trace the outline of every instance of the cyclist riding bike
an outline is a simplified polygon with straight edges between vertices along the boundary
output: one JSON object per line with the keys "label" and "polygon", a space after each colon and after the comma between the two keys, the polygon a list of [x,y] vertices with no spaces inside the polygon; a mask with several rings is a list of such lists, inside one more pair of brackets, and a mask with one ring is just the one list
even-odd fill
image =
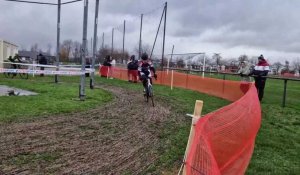
{"label": "cyclist riding bike", "polygon": [[155,68],[154,68],[152,63],[149,59],[148,54],[144,53],[143,53],[141,57],[141,61],[139,63],[138,72],[139,78],[140,76],[140,81],[142,81],[144,89],[144,93],[146,91],[147,83],[148,79],[150,79],[150,83],[152,84],[152,79],[151,70],[155,76],[153,76],[156,80],[157,76],[155,72]]}
{"label": "cyclist riding bike", "polygon": [[[8,59],[10,62],[15,63],[22,63],[22,61],[18,54],[14,54],[16,55],[12,58],[11,55]],[[20,67],[20,65],[16,64],[12,64],[12,68],[15,69],[19,69]]]}

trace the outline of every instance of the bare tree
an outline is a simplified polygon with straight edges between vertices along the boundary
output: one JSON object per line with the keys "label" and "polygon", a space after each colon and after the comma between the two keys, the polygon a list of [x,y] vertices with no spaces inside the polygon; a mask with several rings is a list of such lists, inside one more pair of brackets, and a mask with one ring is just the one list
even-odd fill
{"label": "bare tree", "polygon": [[80,57],[81,43],[77,41],[74,41],[72,45],[71,53],[75,62],[78,63],[80,63],[81,60]]}
{"label": "bare tree", "polygon": [[73,43],[72,45],[73,41],[71,40],[64,40],[61,46],[61,50],[60,48],[61,51],[60,56],[62,61],[69,61],[69,59],[72,47]]}
{"label": "bare tree", "polygon": [[253,64],[251,65],[256,65],[258,61],[257,57],[253,57],[249,58],[249,63]]}
{"label": "bare tree", "polygon": [[290,70],[289,61],[286,60],[285,63],[285,70],[289,71]]}
{"label": "bare tree", "polygon": [[222,56],[221,58],[220,53],[214,53],[213,57],[212,57],[216,62],[216,63],[218,67],[221,63]]}
{"label": "bare tree", "polygon": [[52,49],[52,45],[53,44],[49,43],[47,45],[47,52],[46,53],[50,55],[51,55]]}
{"label": "bare tree", "polygon": [[296,59],[298,60],[294,60],[292,63],[294,70],[299,72],[300,75],[300,59]]}
{"label": "bare tree", "polygon": [[246,55],[240,55],[238,59],[240,61],[238,62],[248,61],[248,56]]}
{"label": "bare tree", "polygon": [[33,52],[38,52],[38,44],[36,42],[33,46],[32,44],[30,51]]}
{"label": "bare tree", "polygon": [[181,58],[179,58],[176,63],[178,68],[184,68],[185,67],[185,63],[183,59]]}
{"label": "bare tree", "polygon": [[280,69],[281,69],[283,65],[281,65],[283,64],[279,62],[275,62],[272,66],[274,69],[275,67],[275,74],[278,74]]}

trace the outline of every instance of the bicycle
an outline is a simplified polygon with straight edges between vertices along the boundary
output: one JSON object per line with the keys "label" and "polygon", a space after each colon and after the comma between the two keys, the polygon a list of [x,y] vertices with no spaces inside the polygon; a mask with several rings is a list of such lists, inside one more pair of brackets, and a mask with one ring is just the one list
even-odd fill
{"label": "bicycle", "polygon": [[147,103],[148,101],[149,103],[149,97],[151,100],[153,108],[154,107],[153,90],[151,82],[150,77],[147,77],[147,87],[143,87],[145,88],[145,92],[144,97]]}
{"label": "bicycle", "polygon": [[[18,73],[22,80],[23,79],[28,79],[28,73],[24,73],[20,72],[16,73],[17,72],[5,72],[4,75],[6,78],[13,78],[17,76]],[[20,70],[24,69],[28,69],[23,65],[18,65],[12,64],[10,67],[10,69],[22,69]]]}

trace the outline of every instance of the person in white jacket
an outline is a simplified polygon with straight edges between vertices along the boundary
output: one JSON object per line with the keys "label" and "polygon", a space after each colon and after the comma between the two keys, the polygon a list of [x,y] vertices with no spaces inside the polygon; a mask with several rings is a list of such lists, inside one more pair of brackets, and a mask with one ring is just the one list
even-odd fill
{"label": "person in white jacket", "polygon": [[250,78],[249,76],[250,72],[250,68],[247,62],[246,61],[242,61],[240,65],[240,67],[237,73],[240,74],[241,78],[241,81],[250,82]]}

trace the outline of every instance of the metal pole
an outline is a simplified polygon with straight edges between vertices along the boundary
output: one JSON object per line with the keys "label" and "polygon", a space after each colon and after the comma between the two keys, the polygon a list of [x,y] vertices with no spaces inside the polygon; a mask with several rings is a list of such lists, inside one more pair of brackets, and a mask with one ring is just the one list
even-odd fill
{"label": "metal pole", "polygon": [[203,55],[203,68],[202,77],[204,77],[204,73],[206,66],[206,58],[204,53]]}
{"label": "metal pole", "polygon": [[89,53],[92,53],[88,55],[93,55],[93,37],[91,37],[91,46],[90,44],[91,48],[91,49]]}
{"label": "metal pole", "polygon": [[171,54],[171,58],[169,59],[168,60],[167,69],[168,67],[167,71],[167,75],[169,71],[169,67],[170,63],[172,60],[173,53],[174,49],[174,45],[173,45]]}
{"label": "metal pole", "polygon": [[104,33],[103,31],[102,40],[102,45],[101,47],[103,50],[104,46]]}
{"label": "metal pole", "polygon": [[[57,18],[57,41],[56,56],[56,71],[60,70],[59,69],[59,63],[60,57],[59,59],[60,53],[60,21],[61,5],[61,0],[58,0],[58,9],[57,13],[58,11]],[[58,81],[58,76],[56,73],[55,78],[55,83],[59,82]]]}
{"label": "metal pole", "polygon": [[165,11],[165,7],[164,10],[163,10],[159,24],[155,38],[154,43],[152,47],[151,54],[150,53],[150,58],[152,58],[153,51],[156,43],[157,38],[161,24]]}
{"label": "metal pole", "polygon": [[124,19],[123,33],[123,48],[122,52],[123,56],[122,55],[123,58],[122,57],[122,62],[123,64],[123,59],[126,59],[125,58],[124,48],[125,46],[125,28],[126,22]]}
{"label": "metal pole", "polygon": [[114,36],[114,28],[112,28],[112,40],[111,51],[111,55],[112,57],[113,52],[114,44],[113,46],[114,42],[113,44]]}
{"label": "metal pole", "polygon": [[88,14],[88,0],[84,0],[84,9],[83,26],[83,34],[82,45],[81,56],[82,64],[81,69],[82,75],[81,75],[80,92],[80,100],[85,100],[85,63],[86,59],[87,41],[87,32]]}
{"label": "metal pole", "polygon": [[93,48],[93,52],[92,65],[91,67],[93,71],[91,73],[90,84],[90,88],[93,89],[94,87],[94,82],[95,62],[96,58],[97,42],[96,43],[97,34],[98,18],[99,4],[99,0],[96,0],[95,14],[94,25],[94,35]]}
{"label": "metal pole", "polygon": [[173,44],[172,51],[170,61],[171,63],[172,61],[173,53],[174,49],[174,45]]}
{"label": "metal pole", "polygon": [[166,23],[167,9],[167,2],[165,2],[165,11],[164,9],[165,12],[164,25],[163,40],[162,56],[162,62],[161,69],[163,72],[163,61],[164,55],[165,41],[165,37],[166,27]]}
{"label": "metal pole", "polygon": [[287,85],[287,81],[285,78],[284,83],[284,89],[283,98],[282,107],[285,107],[286,99],[286,91]]}
{"label": "metal pole", "polygon": [[141,51],[142,41],[142,28],[143,18],[143,14],[141,14],[140,30],[139,46],[138,60],[139,58],[140,60],[141,55]]}

